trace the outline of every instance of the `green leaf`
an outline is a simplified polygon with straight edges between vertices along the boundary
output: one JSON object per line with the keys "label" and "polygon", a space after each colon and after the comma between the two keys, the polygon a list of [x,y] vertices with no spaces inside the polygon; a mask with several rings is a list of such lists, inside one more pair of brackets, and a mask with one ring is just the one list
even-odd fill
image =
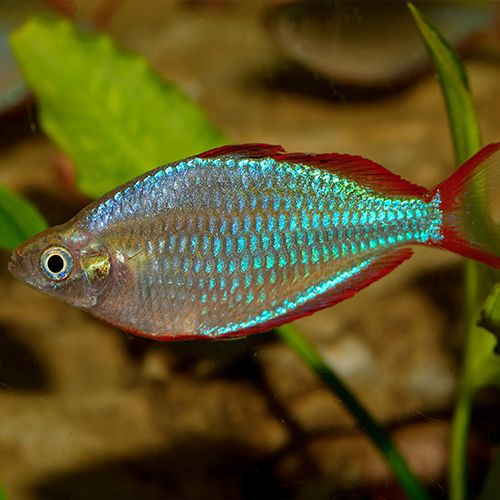
{"label": "green leaf", "polygon": [[[437,31],[422,16],[413,4],[408,5],[415,19],[432,59],[441,84],[447,107],[449,120],[458,164],[460,164],[479,150],[481,146],[479,126],[468,87],[465,69],[457,55]],[[495,383],[499,380],[485,378],[485,373],[497,373],[499,369],[487,370],[486,364],[499,364],[499,360],[492,356],[492,340],[491,335],[476,326],[480,308],[486,296],[492,285],[492,272],[484,266],[471,261],[467,262],[466,284],[466,301],[468,324],[471,332],[466,348],[466,355],[464,381],[462,385],[474,390],[488,383]],[[487,210],[486,203],[482,206],[474,208],[474,218],[484,217]]]}
{"label": "green leaf", "polygon": [[292,324],[286,324],[275,329],[278,334],[316,374],[326,385],[329,389],[337,395],[363,431],[367,434],[384,458],[394,474],[396,479],[406,494],[408,499],[415,500],[425,500],[429,498],[422,483],[415,477],[404,458],[397,449],[392,440],[337,374],[331,369],[311,342]]}
{"label": "green leaf", "polygon": [[457,165],[462,163],[479,149],[481,145],[480,133],[474,106],[470,97],[468,79],[465,69],[460,59],[453,49],[434,26],[428,23],[413,4],[409,2],[408,6],[413,16],[431,58],[439,79],[444,96],[448,114],[449,124],[453,142]]}
{"label": "green leaf", "polygon": [[500,489],[500,449],[497,448],[496,452],[487,475],[481,495],[479,496],[479,500],[498,500],[499,493]]}
{"label": "green leaf", "polygon": [[[89,195],[98,196],[145,170],[219,145],[226,142],[224,137],[210,125],[200,110],[178,91],[155,76],[142,59],[116,49],[108,38],[79,32],[67,22],[33,20],[11,37],[14,50],[24,72],[40,103],[42,128],[70,155],[77,165],[79,186]],[[353,415],[367,431],[388,461],[396,477],[411,498],[421,500],[427,498],[424,488],[413,475],[387,434],[379,427],[342,382],[327,366],[311,345],[295,329],[290,335],[290,327],[282,327],[279,332],[289,344],[343,400]]]}
{"label": "green leaf", "polygon": [[225,142],[223,135],[212,126],[199,108],[175,87],[161,80],[141,57],[118,49],[108,37],[81,31],[66,20],[35,19],[29,21],[10,36],[13,51],[25,77],[38,100],[42,129],[76,162],[78,187],[88,196],[97,197],[126,181],[152,168],[220,145]]}
{"label": "green leaf", "polygon": [[12,193],[0,185],[0,248],[8,250],[12,250],[25,240],[41,231],[47,227],[47,223],[43,217],[34,206],[20,197]]}
{"label": "green leaf", "polygon": [[500,283],[497,283],[486,299],[484,306],[481,312],[481,316],[478,325],[490,331],[490,332],[494,334],[497,340],[497,345],[495,349],[496,354],[500,354]]}
{"label": "green leaf", "polygon": [[[466,316],[467,332],[462,379],[456,405],[452,433],[450,472],[450,488],[451,498],[455,500],[463,500],[467,497],[466,486],[466,460],[468,431],[471,415],[471,407],[476,391],[485,385],[500,385],[500,360],[493,354],[494,338],[476,324],[480,308],[492,284],[492,272],[484,266],[469,260],[466,265]],[[413,15],[432,60],[440,82],[446,105],[457,165],[459,165],[479,150],[481,146],[480,130],[473,103],[470,94],[465,68],[456,54],[435,28],[428,23],[413,4],[409,3],[409,8]],[[487,216],[487,202],[477,195],[478,204],[473,208],[472,217],[476,220]]]}

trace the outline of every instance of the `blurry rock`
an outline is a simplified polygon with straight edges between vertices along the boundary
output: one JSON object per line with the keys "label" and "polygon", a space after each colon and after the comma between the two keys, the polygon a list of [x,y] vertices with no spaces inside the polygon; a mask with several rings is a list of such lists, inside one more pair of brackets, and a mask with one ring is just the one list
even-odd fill
{"label": "blurry rock", "polygon": [[[51,391],[71,395],[87,393],[94,394],[110,391],[120,391],[129,387],[136,376],[134,366],[129,364],[125,354],[122,334],[99,322],[82,311],[68,306],[36,292],[11,278],[4,278],[0,283],[0,294],[10,299],[0,301],[0,323],[9,326],[9,331],[15,332],[15,337],[32,349],[32,354],[48,374]],[[6,264],[6,259],[1,259],[2,266]]]}
{"label": "blurry rock", "polygon": [[[100,462],[115,457],[139,457],[142,453],[162,450],[164,462],[148,473],[161,485],[166,470],[175,469],[181,461],[184,465],[168,484],[167,491],[198,491],[206,487],[210,498],[219,497],[224,490],[223,470],[234,469],[233,486],[237,491],[248,464],[260,460],[284,447],[289,438],[286,428],[270,409],[267,399],[251,382],[240,379],[232,382],[218,378],[207,379],[189,371],[184,375],[170,371],[175,364],[166,344],[153,344],[140,365],[127,357],[127,337],[84,313],[34,291],[6,276],[4,270],[0,274],[0,294],[10,299],[0,301],[0,329],[31,348],[26,352],[48,375],[48,385],[34,388],[37,392],[23,396],[15,386],[0,389],[0,465],[8,491],[17,499],[33,498],[26,488],[52,475],[71,476],[91,463],[95,468],[92,478],[108,467]],[[90,491],[93,499],[100,491],[89,484],[81,491]],[[105,483],[108,487],[120,475],[119,469],[111,468],[117,475]],[[51,486],[51,490],[58,491],[62,480]],[[1,355],[10,357],[13,353],[7,349]],[[189,469],[196,474],[195,482],[188,473]],[[195,496],[181,494],[181,498],[200,498]],[[208,471],[219,471],[215,477]],[[199,480],[206,476],[205,485]],[[7,261],[2,259],[2,269]]]}
{"label": "blurry rock", "polygon": [[252,385],[243,381],[233,382],[215,379],[211,380],[196,381],[189,377],[176,376],[176,382],[163,391],[151,392],[151,404],[157,429],[162,430],[166,436],[207,436],[213,441],[230,441],[268,453],[274,453],[286,444],[288,436],[285,427],[272,413],[264,397]]}
{"label": "blurry rock", "polygon": [[207,436],[200,436],[195,440],[180,440],[172,446],[160,449],[153,449],[128,456],[123,455],[85,464],[81,467],[38,478],[32,489],[32,495],[38,500],[165,500],[198,500],[202,499],[233,500],[258,500],[262,497],[244,495],[242,485],[255,457],[255,449],[242,447],[239,443],[230,441],[213,441]]}
{"label": "blurry rock", "polygon": [[[272,12],[269,25],[275,42],[286,56],[324,77],[345,85],[374,87],[404,84],[430,67],[424,47],[405,2],[397,0],[373,1],[340,1],[332,2],[311,1],[313,2],[296,1],[280,6]],[[481,1],[434,1],[430,2],[417,2],[418,7],[431,23],[436,25],[451,44],[466,53],[473,48],[475,34],[490,30],[493,24],[494,3]]]}
{"label": "blurry rock", "polygon": [[[286,498],[300,499],[317,498],[333,498],[335,494],[344,489],[379,485],[394,482],[392,474],[380,454],[366,437],[358,434],[339,436],[324,436],[307,441],[304,446],[285,455],[277,464],[277,474],[280,479],[279,483],[285,485]],[[448,454],[448,442],[449,426],[443,422],[434,421],[403,426],[392,432],[392,437],[413,471],[427,483],[431,484],[442,479],[445,474]],[[400,495],[390,496],[384,498],[402,498]]]}
{"label": "blurry rock", "polygon": [[46,478],[55,473],[80,468],[109,456],[137,454],[148,448],[158,447],[165,440],[151,425],[150,408],[146,397],[138,391],[125,393],[109,392],[105,393],[67,396],[52,394],[20,397],[17,393],[0,393],[0,467],[2,471],[2,483],[11,499],[23,500],[36,498],[30,491],[34,482]]}
{"label": "blurry rock", "polygon": [[[424,296],[410,289],[401,289],[380,297],[371,297],[369,302],[361,296],[325,312],[299,322],[301,329],[311,335],[324,358],[347,383],[367,407],[380,421],[389,422],[409,417],[415,413],[441,410],[448,407],[452,399],[455,383],[454,361],[446,351],[442,342],[443,326],[443,317]],[[310,433],[350,427],[354,424],[341,403],[285,345],[276,344],[263,349],[259,355],[266,379],[273,394],[278,398],[293,420]],[[322,324],[325,332],[315,325]]]}
{"label": "blurry rock", "polygon": [[172,360],[166,351],[162,350],[148,350],[143,362],[142,371],[142,375],[148,383],[164,386],[172,379],[171,368]]}
{"label": "blurry rock", "polygon": [[36,392],[43,393],[51,388],[51,382],[49,373],[44,363],[38,358],[37,353],[32,346],[25,342],[17,336],[12,334],[10,325],[6,322],[0,322],[0,391],[25,391],[32,394]]}

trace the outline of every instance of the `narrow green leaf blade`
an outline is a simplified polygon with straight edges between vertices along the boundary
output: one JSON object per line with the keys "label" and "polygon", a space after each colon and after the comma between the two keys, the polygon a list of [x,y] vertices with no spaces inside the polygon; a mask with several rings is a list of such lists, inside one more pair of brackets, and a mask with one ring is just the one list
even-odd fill
{"label": "narrow green leaf blade", "polygon": [[470,97],[468,79],[465,69],[460,59],[453,49],[437,30],[423,18],[421,14],[413,4],[409,2],[408,6],[412,14],[429,53],[438,76],[445,99],[456,159],[457,166],[462,163],[479,149],[481,145],[480,131],[474,107]]}
{"label": "narrow green leaf blade", "polygon": [[494,334],[497,340],[497,345],[495,349],[496,354],[500,354],[500,283],[497,283],[490,293],[486,300],[482,310],[479,325]]}
{"label": "narrow green leaf blade", "polygon": [[485,481],[483,489],[480,496],[478,500],[497,500],[499,495],[500,487],[500,448],[497,447],[496,451],[489,470]]}
{"label": "narrow green leaf blade", "polygon": [[29,21],[11,36],[11,45],[25,77],[39,102],[42,129],[76,162],[78,187],[87,195],[97,197],[126,181],[152,168],[223,144],[224,136],[212,126],[199,107],[173,86],[161,80],[140,57],[118,49],[108,37],[81,31],[66,20],[35,19]]}
{"label": "narrow green leaf blade", "polygon": [[[468,261],[466,265],[466,321],[468,330],[465,349],[463,373],[453,421],[450,466],[450,492],[452,500],[463,500],[467,497],[466,476],[466,460],[468,432],[471,415],[471,407],[476,390],[486,385],[500,385],[500,363],[497,357],[493,354],[494,338],[476,325],[478,313],[491,285],[491,271],[476,262]],[[439,78],[446,105],[457,165],[459,165],[481,148],[480,129],[469,90],[468,81],[464,67],[456,54],[435,28],[428,23],[413,4],[408,4],[428,50]],[[479,201],[473,209],[472,218],[476,220],[487,216],[487,203],[478,196]]]}
{"label": "narrow green leaf blade", "polygon": [[[426,21],[414,5],[410,3],[409,8],[412,13],[432,59],[440,81],[447,108],[457,162],[461,164],[480,149],[481,145],[479,126],[469,89],[465,68],[456,54],[435,28]],[[483,302],[492,285],[491,280],[491,271],[476,262],[468,262],[466,276],[467,295],[466,300],[468,323],[470,333],[466,348],[465,374],[463,384],[474,390],[488,383],[499,383],[498,368],[499,360],[492,354],[493,340],[489,334],[476,326],[478,315]],[[479,197],[475,197],[482,202],[477,203],[471,216],[472,220],[479,220],[487,217],[487,204]],[[489,374],[495,378],[488,379],[485,374]]]}
{"label": "narrow green leaf blade", "polygon": [[337,395],[360,427],[369,437],[382,455],[393,472],[395,477],[406,494],[408,499],[415,500],[428,500],[429,498],[423,484],[415,477],[404,458],[395,446],[391,438],[364,407],[355,395],[336,373],[331,369],[311,342],[292,324],[286,324],[275,329],[280,336],[326,385],[329,389]]}
{"label": "narrow green leaf blade", "polygon": [[45,220],[35,207],[25,200],[18,196],[12,193],[4,187],[0,185],[0,248],[8,250],[12,250],[25,240],[46,228],[47,224]]}
{"label": "narrow green leaf blade", "polygon": [[[116,50],[107,38],[79,33],[66,22],[32,21],[12,37],[14,49],[26,75],[40,101],[42,126],[68,153],[77,164],[80,185],[87,194],[96,196],[148,168],[224,143],[225,138],[210,125],[199,110],[176,90],[160,81],[138,57]],[[355,399],[298,332],[294,332],[289,338],[290,345],[305,358],[316,372],[347,401],[350,411],[355,411],[363,426],[370,426],[372,436],[393,469],[396,476],[411,498],[420,500],[427,498],[422,486],[411,473],[389,438],[375,423]],[[52,61],[58,61],[57,68]]]}

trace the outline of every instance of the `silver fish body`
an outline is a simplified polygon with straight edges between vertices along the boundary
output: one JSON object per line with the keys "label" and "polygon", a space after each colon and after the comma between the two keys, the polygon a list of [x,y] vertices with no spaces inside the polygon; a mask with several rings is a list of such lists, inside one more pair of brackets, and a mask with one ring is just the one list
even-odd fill
{"label": "silver fish body", "polygon": [[159,168],[117,189],[89,206],[62,227],[49,230],[50,237],[38,236],[17,251],[18,257],[27,254],[38,254],[57,237],[57,244],[69,250],[75,262],[71,277],[59,284],[40,285],[39,271],[34,278],[12,266],[13,272],[35,287],[58,296],[127,331],[155,338],[214,338],[262,330],[342,300],[389,271],[412,254],[407,245],[418,244],[438,245],[442,239],[443,215],[439,189],[431,194],[385,171],[393,188],[376,191],[375,177],[360,180],[357,157],[337,155],[338,168],[319,168],[304,159],[279,154],[274,148],[270,154],[237,155],[224,151],[216,155],[195,157]]}

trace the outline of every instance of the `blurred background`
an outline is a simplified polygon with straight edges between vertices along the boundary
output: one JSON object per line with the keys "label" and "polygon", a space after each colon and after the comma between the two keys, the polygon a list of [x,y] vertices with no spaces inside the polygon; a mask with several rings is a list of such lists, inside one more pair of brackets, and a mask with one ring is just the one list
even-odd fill
{"label": "blurred background", "polygon": [[[272,332],[234,341],[159,343],[126,335],[78,310],[27,288],[7,274],[8,252],[0,251],[0,480],[10,500],[259,499],[404,498],[379,455],[337,400]],[[235,143],[258,142],[280,144],[290,151],[343,152],[367,156],[415,183],[430,187],[454,171],[453,158],[442,95],[404,1],[305,1],[98,0],[0,1],[0,183],[31,200],[53,224],[64,222],[89,202],[74,190],[72,163],[38,129],[36,104],[22,80],[9,49],[7,34],[31,15],[48,10],[71,18],[86,29],[107,32],[120,47],[142,54],[163,78],[176,84],[204,109],[211,121]],[[344,303],[299,321],[298,325],[391,434],[416,473],[424,480],[434,498],[446,498],[450,423],[462,347],[462,260],[445,252],[417,249],[415,257],[388,277]],[[485,143],[500,140],[500,45],[497,2],[447,1],[416,3],[465,57]],[[497,391],[482,391],[474,409],[469,471],[473,495],[479,492],[495,445],[500,439],[500,402]]]}

